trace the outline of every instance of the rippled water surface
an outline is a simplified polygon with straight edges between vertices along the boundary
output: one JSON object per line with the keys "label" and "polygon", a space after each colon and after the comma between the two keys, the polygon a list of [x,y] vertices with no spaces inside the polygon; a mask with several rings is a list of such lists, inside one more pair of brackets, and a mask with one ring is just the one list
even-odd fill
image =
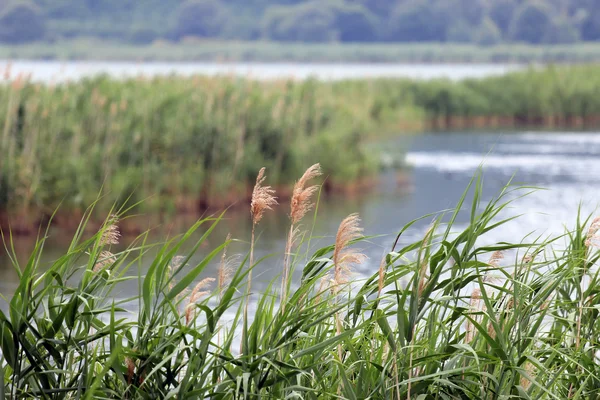
{"label": "rippled water surface", "polygon": [[[308,217],[303,228],[313,230],[315,235],[330,235],[312,245],[331,243],[339,222],[351,212],[360,212],[367,235],[381,235],[362,245],[370,259],[357,273],[364,276],[376,270],[381,255],[391,246],[396,234],[403,225],[420,216],[453,207],[480,165],[484,172],[484,200],[488,200],[500,191],[510,179],[513,183],[545,188],[522,198],[513,193],[509,197],[515,200],[505,215],[524,214],[520,218],[489,234],[484,240],[489,242],[502,241],[520,241],[526,234],[534,232],[538,235],[562,233],[564,225],[573,226],[579,205],[585,213],[594,213],[600,202],[600,134],[564,132],[551,133],[531,132],[509,133],[452,133],[446,132],[397,137],[380,144],[387,158],[400,158],[406,149],[406,161],[411,167],[406,173],[384,172],[376,188],[359,196],[339,196],[321,199],[315,226]],[[257,289],[279,274],[287,228],[287,205],[282,205],[276,212],[268,214],[259,227],[258,256],[275,254],[257,268]],[[199,257],[221,242],[229,231],[240,240],[230,251],[245,254],[250,233],[249,212],[244,209],[236,209],[228,215],[211,237],[207,246],[200,249]],[[16,275],[11,269],[6,258],[0,257],[0,294],[9,295],[15,285]],[[55,259],[66,249],[65,233],[53,231],[47,246],[46,262]],[[414,226],[401,238],[405,243],[422,237],[433,217],[429,217]],[[24,254],[31,245],[30,239],[21,239],[15,244]],[[193,217],[183,217],[179,223],[180,229],[193,223]],[[135,290],[136,282],[124,287],[122,295]],[[456,227],[466,225],[466,215],[460,215]],[[205,275],[215,275],[215,266],[210,266]]]}

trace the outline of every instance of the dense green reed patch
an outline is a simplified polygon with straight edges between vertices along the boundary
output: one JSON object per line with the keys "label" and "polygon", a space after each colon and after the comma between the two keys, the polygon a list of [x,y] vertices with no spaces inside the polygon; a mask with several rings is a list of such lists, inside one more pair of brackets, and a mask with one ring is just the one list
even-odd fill
{"label": "dense green reed patch", "polygon": [[80,215],[88,204],[94,201],[100,189],[105,194],[97,208],[105,212],[115,200],[135,202],[144,198],[143,210],[149,212],[170,212],[201,209],[209,205],[226,206],[248,197],[256,171],[263,165],[271,167],[274,185],[291,183],[307,162],[321,160],[331,184],[340,186],[373,176],[378,164],[376,156],[363,145],[369,130],[375,123],[368,114],[368,100],[358,101],[356,92],[347,97],[344,87],[308,80],[303,82],[283,81],[265,83],[232,77],[204,78],[165,77],[149,79],[140,78],[123,81],[101,77],[74,83],[51,85],[35,84],[19,79],[0,88],[0,153],[0,210],[10,212],[14,215],[34,216],[54,210],[58,206]]}
{"label": "dense green reed patch", "polygon": [[[476,181],[460,200],[453,212],[437,218],[423,238],[412,243],[397,241],[381,261],[375,260],[371,275],[360,279],[349,271],[364,259],[355,248],[362,235],[356,214],[343,221],[332,245],[318,249],[310,248],[310,238],[294,233],[288,259],[292,268],[303,268],[300,282],[282,281],[291,290],[283,297],[276,280],[262,293],[246,291],[252,264],[246,256],[233,263],[224,253],[231,239],[211,250],[198,251],[222,216],[201,219],[182,236],[158,245],[149,245],[144,234],[124,252],[113,254],[110,247],[119,239],[113,216],[93,238],[82,237],[89,211],[66,254],[47,266],[40,263],[46,237],[41,237],[27,264],[15,265],[21,282],[0,314],[0,398],[84,399],[101,398],[126,399],[172,398],[248,399],[252,398],[443,399],[595,399],[600,395],[598,261],[599,221],[580,217],[561,237],[537,238],[529,235],[509,243],[483,244],[484,235],[513,219],[505,214],[517,188],[508,187],[487,203],[482,201],[480,184]],[[139,292],[127,300],[114,295],[124,280],[137,281]],[[202,273],[209,263],[220,263],[219,276],[207,277]],[[459,211],[471,215],[466,228],[454,224]],[[400,230],[399,237],[416,227],[411,223]],[[183,244],[192,244],[192,251],[180,255]],[[247,318],[243,309],[249,301],[250,311]]]}
{"label": "dense green reed patch", "polygon": [[427,128],[448,129],[533,126],[538,127],[595,127],[600,125],[600,75],[596,66],[534,68],[534,69],[478,80],[473,79],[456,82],[448,80],[414,81],[402,79],[350,80],[336,82],[279,80],[265,81],[232,77],[163,77],[120,80],[102,77],[70,83],[38,84],[19,78],[0,87],[0,224],[6,226],[9,214],[13,228],[34,231],[41,217],[48,216],[61,204],[58,222],[78,221],[87,205],[95,201],[98,193],[104,193],[95,209],[105,214],[114,202],[134,204],[144,199],[136,211],[161,215],[202,210],[209,206],[225,207],[248,199],[255,174],[263,164],[271,170],[272,183],[278,187],[292,182],[306,164],[320,161],[327,179],[326,190],[343,188],[375,178],[379,163],[378,156],[367,144],[369,139],[388,133]]}

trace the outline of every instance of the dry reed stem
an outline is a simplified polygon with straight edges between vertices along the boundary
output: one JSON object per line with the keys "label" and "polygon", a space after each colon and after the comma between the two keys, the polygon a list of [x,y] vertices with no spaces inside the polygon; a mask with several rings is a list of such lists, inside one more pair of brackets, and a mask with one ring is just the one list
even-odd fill
{"label": "dry reed stem", "polygon": [[498,269],[500,261],[504,259],[504,255],[502,251],[497,251],[493,252],[487,264]]}

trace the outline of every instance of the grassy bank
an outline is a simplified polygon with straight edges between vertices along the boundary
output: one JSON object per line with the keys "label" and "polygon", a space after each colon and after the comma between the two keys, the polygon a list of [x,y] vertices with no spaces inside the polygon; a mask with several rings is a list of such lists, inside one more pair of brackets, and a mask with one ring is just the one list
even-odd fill
{"label": "grassy bank", "polygon": [[272,169],[273,184],[278,187],[291,183],[304,164],[321,160],[327,177],[326,191],[355,189],[370,183],[377,173],[378,155],[367,145],[369,140],[386,134],[426,129],[505,128],[594,128],[600,126],[600,69],[597,65],[535,69],[484,79],[455,82],[447,80],[415,81],[403,79],[353,80],[332,82],[306,81],[255,81],[250,78],[220,77],[167,77],[120,80],[103,77],[56,85],[31,83],[19,78],[0,87],[0,225],[7,225],[9,215],[13,229],[34,233],[40,220],[50,215],[61,204],[56,223],[76,225],[86,206],[102,194],[96,208],[102,216],[114,204],[133,204],[145,200],[133,211],[165,215],[244,203],[249,197],[254,175],[261,164]]}
{"label": "grassy bank", "polygon": [[[230,238],[212,250],[199,250],[221,217],[201,219],[185,234],[162,245],[150,246],[143,235],[124,252],[113,254],[110,248],[118,242],[118,220],[113,217],[91,238],[82,237],[83,225],[66,254],[48,266],[39,264],[45,241],[42,237],[26,265],[15,265],[21,281],[0,316],[0,396],[13,399],[96,398],[134,399],[157,398],[204,398],[227,399],[257,398],[436,399],[589,399],[598,397],[599,378],[597,317],[600,300],[597,290],[600,252],[597,247],[600,222],[582,217],[572,222],[564,236],[541,239],[528,234],[509,243],[480,244],[486,234],[511,220],[498,219],[517,189],[508,187],[488,203],[482,202],[479,184],[467,191],[454,212],[438,218],[416,243],[397,242],[363,280],[351,273],[365,259],[355,247],[365,244],[356,214],[343,220],[332,244],[320,249],[311,248],[311,238],[294,229],[312,205],[314,190],[309,184],[319,172],[312,168],[300,179],[291,211],[291,233],[281,265],[282,280],[276,278],[264,293],[251,292],[254,237],[232,239],[248,241],[248,254],[234,259],[225,254]],[[252,222],[260,230],[260,217],[274,205],[268,177],[254,188]],[[127,299],[114,299],[123,280],[138,281],[139,292]],[[466,229],[453,225],[458,212],[471,212]],[[208,277],[202,273],[210,263],[220,263],[218,276]],[[302,280],[291,283],[289,270],[302,267]],[[194,250],[181,256],[181,246],[188,242]],[[411,223],[401,229],[398,236],[415,229]],[[142,263],[144,253],[154,254]]]}
{"label": "grassy bank", "polygon": [[308,62],[363,62],[386,63],[396,62],[409,63],[582,63],[600,62],[600,43],[580,43],[572,45],[537,45],[513,44],[484,47],[468,44],[455,44],[437,43],[415,44],[382,43],[372,44],[316,44],[261,42],[218,42],[202,41],[178,43],[158,42],[151,45],[136,45],[94,40],[79,39],[62,41],[54,43],[38,43],[12,46],[0,45],[0,58],[5,59],[129,61],[187,61]]}

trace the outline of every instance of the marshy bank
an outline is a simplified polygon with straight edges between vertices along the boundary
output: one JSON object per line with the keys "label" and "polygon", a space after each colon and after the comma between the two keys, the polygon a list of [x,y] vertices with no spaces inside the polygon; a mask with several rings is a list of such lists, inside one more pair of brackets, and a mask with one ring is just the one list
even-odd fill
{"label": "marshy bank", "polygon": [[[405,79],[348,80],[329,82],[314,80],[295,81],[289,80],[263,81],[234,77],[160,77],[119,80],[103,77],[59,84],[32,83],[20,77],[9,81],[0,89],[0,168],[0,219],[5,227],[10,219],[12,229],[25,233],[36,232],[38,224],[60,207],[54,221],[65,226],[75,225],[87,206],[97,200],[98,221],[114,204],[139,204],[131,212],[156,215],[168,219],[179,214],[248,203],[256,171],[264,164],[271,172],[271,184],[279,189],[292,182],[306,164],[320,161],[326,176],[325,192],[342,192],[371,185],[378,178],[381,161],[377,149],[370,145],[376,139],[410,131],[509,127],[568,128],[590,128],[598,126],[600,111],[600,68],[592,66],[535,69],[482,79],[416,81]],[[284,199],[290,194],[282,190],[279,196]]]}

